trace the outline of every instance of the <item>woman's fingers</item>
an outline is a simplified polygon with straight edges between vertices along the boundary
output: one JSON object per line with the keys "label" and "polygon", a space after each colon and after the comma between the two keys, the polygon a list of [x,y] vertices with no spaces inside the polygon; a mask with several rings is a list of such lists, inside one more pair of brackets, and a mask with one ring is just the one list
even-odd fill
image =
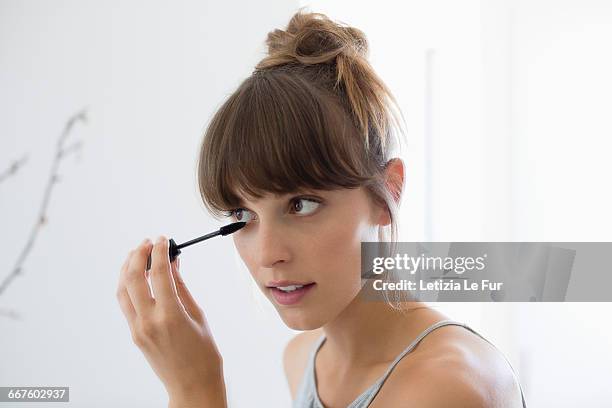
{"label": "woman's fingers", "polygon": [[117,294],[117,298],[121,309],[131,327],[132,322],[137,318],[137,314],[127,292],[125,288],[123,288],[118,290]]}
{"label": "woman's fingers", "polygon": [[123,281],[132,304],[137,314],[143,316],[149,314],[153,307],[155,302],[151,295],[151,291],[146,278],[145,271],[146,259],[150,250],[151,245],[150,240],[146,239],[139,247],[132,251],[129,262],[123,277]]}
{"label": "woman's fingers", "polygon": [[[177,272],[178,260],[170,264],[168,251],[169,243],[163,235],[154,246],[148,239],[130,253],[122,268],[120,280],[117,290],[117,296],[122,310],[127,318],[134,343],[143,353],[163,383],[171,396],[192,398],[201,393],[208,393],[212,385],[217,386],[222,378],[222,360],[202,313]],[[145,268],[149,254],[153,263],[149,271],[151,284],[149,285]]]}
{"label": "woman's fingers", "polygon": [[129,263],[131,252],[130,252],[123,264],[120,271],[120,277],[118,286],[116,294],[120,307],[128,322],[130,326],[136,317],[136,312],[132,303],[130,299],[122,278],[125,274]]}
{"label": "woman's fingers", "polygon": [[[151,283],[156,302],[164,309],[173,310],[179,310],[179,306],[176,289],[171,275],[171,267],[169,259],[169,242],[166,237],[160,236],[157,240],[153,248],[150,274]],[[146,258],[144,262],[146,265]]]}
{"label": "woman's fingers", "polygon": [[185,309],[192,319],[196,321],[198,324],[203,325],[204,321],[203,314],[201,309],[191,294],[182,278],[180,274],[180,261],[178,257],[172,263],[172,273],[179,298]]}

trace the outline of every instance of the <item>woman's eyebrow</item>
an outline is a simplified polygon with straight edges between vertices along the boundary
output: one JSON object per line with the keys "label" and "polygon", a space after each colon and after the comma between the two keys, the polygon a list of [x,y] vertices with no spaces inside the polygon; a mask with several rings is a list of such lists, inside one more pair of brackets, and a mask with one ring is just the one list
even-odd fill
{"label": "woman's eyebrow", "polygon": [[[283,201],[287,199],[290,199],[296,196],[303,195],[314,194],[314,191],[307,189],[298,189],[297,191],[286,193],[271,193],[276,199],[278,201]],[[242,196],[238,196],[239,200],[238,205],[244,207],[248,207],[248,204]],[[255,204],[264,198],[263,197],[248,202],[251,204]]]}

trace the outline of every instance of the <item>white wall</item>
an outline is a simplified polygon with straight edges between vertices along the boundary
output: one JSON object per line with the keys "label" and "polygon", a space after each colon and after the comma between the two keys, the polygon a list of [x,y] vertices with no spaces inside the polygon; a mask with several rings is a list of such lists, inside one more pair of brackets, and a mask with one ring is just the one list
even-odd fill
{"label": "white wall", "polygon": [[[612,190],[609,186],[612,166],[609,156],[612,149],[612,121],[609,116],[612,103],[612,50],[609,40],[612,36],[612,2],[595,0],[579,1],[522,0],[514,2],[509,14],[512,22],[511,73],[513,94],[511,101],[514,132],[513,188],[515,192],[515,239],[522,241],[612,241]],[[520,341],[527,370],[532,406],[573,407],[577,405],[592,407],[607,407],[612,405],[612,330],[609,326],[612,303],[553,303],[536,305],[524,304],[520,310]]]}
{"label": "white wall", "polygon": [[[0,317],[0,386],[70,385],[71,407],[164,407],[167,403],[164,388],[131,340],[128,328],[115,297],[119,269],[128,251],[147,237],[154,239],[161,233],[181,241],[207,233],[220,226],[207,214],[196,191],[195,160],[202,132],[211,114],[262,57],[266,32],[287,22],[298,3],[277,0],[261,4],[201,1],[1,1],[0,10],[0,169],[29,152],[29,162],[12,177],[0,183],[0,277],[9,273],[34,224],[52,162],[55,144],[66,118],[88,105],[90,123],[74,127],[73,139],[85,141],[79,162],[72,156],[60,164],[61,182],[56,186],[49,204],[48,223],[40,233],[21,275],[0,298],[0,309],[18,312],[22,320]],[[250,283],[235,263],[232,239],[219,238],[182,253],[182,273],[205,311],[224,358],[230,402],[236,407],[287,406],[290,400],[281,365],[282,347],[292,333],[273,313],[261,311],[252,297]],[[261,384],[252,378],[263,378],[275,387],[273,392],[262,392]]]}

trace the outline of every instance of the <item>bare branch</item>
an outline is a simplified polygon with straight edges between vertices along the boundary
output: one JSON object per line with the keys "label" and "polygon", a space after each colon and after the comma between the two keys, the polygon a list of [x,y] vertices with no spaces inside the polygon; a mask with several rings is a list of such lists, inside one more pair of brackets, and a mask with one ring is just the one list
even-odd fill
{"label": "bare branch", "polygon": [[2,316],[14,319],[15,320],[21,320],[21,318],[20,314],[15,311],[11,309],[6,309],[0,308],[0,316]]}
{"label": "bare branch", "polygon": [[71,145],[66,147],[62,150],[58,151],[58,155],[61,157],[64,157],[72,153],[78,152],[82,147],[83,144],[82,141],[77,141]]}
{"label": "bare branch", "polygon": [[2,316],[10,318],[16,320],[21,320],[21,315],[12,309],[6,309],[0,308],[0,316]]}
{"label": "bare branch", "polygon": [[28,239],[19,255],[11,272],[0,284],[0,296],[11,283],[13,279],[23,272],[23,265],[35,242],[39,231],[48,221],[48,217],[46,213],[54,186],[59,182],[60,178],[57,171],[62,160],[72,151],[81,149],[81,141],[77,142],[65,148],[65,143],[74,125],[78,122],[87,122],[87,113],[85,108],[79,112],[71,117],[66,123],[63,131],[58,139],[56,151],[41,205]]}
{"label": "bare branch", "polygon": [[20,159],[13,162],[8,169],[0,173],[0,183],[2,182],[11,176],[15,175],[20,168],[24,165],[27,160],[28,157],[27,154]]}

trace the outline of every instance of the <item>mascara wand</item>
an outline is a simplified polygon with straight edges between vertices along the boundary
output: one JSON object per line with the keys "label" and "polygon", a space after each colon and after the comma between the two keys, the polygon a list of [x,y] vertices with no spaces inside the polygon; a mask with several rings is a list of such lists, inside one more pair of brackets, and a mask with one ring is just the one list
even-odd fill
{"label": "mascara wand", "polygon": [[[186,242],[179,245],[177,245],[173,239],[169,239],[169,258],[171,263],[181,252],[181,249],[194,244],[208,239],[219,235],[224,236],[235,232],[239,230],[245,226],[247,222],[234,222],[236,223],[229,224],[222,227],[218,230]],[[151,266],[151,255],[149,255],[146,266],[146,270],[149,270]]]}

